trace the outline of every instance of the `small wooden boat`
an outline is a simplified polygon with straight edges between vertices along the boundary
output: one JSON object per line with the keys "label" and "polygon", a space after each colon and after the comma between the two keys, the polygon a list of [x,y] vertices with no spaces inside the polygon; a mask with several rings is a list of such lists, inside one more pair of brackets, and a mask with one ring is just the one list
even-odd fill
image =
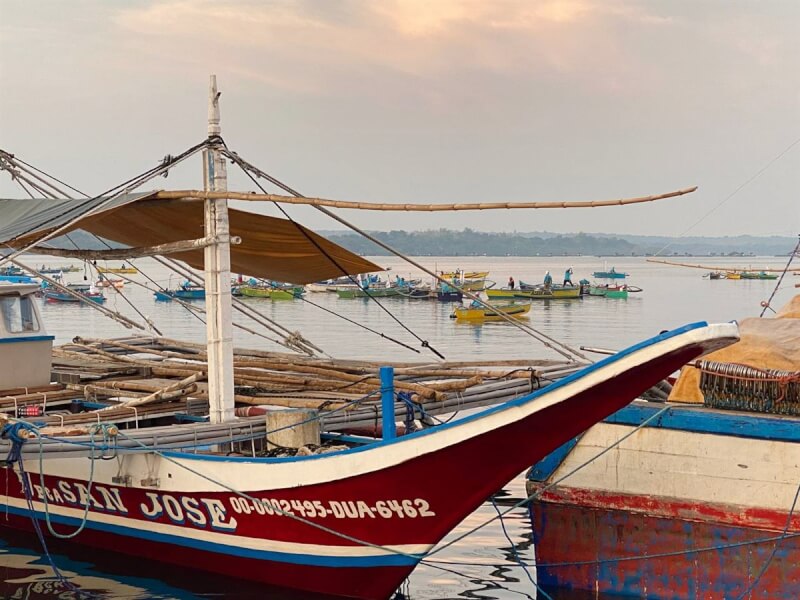
{"label": "small wooden boat", "polygon": [[73,265],[68,265],[60,267],[47,267],[43,265],[38,271],[41,274],[54,274],[63,273],[80,272],[81,268],[77,266]]}
{"label": "small wooden boat", "polygon": [[616,299],[627,299],[629,293],[638,293],[644,290],[636,286],[626,285],[617,285],[606,284],[602,285],[594,285],[590,286],[589,296],[599,296]]}
{"label": "small wooden boat", "polygon": [[597,278],[614,279],[625,279],[628,275],[627,273],[617,272],[613,266],[609,271],[598,271],[593,273],[593,277]]}
{"label": "small wooden boat", "polygon": [[718,280],[724,278],[723,274],[721,272],[717,271],[713,271],[708,273],[708,274],[704,276],[711,280]]}
{"label": "small wooden boat", "polygon": [[[481,306],[476,307],[456,307],[450,317],[460,321],[500,321],[504,319],[488,308]],[[530,311],[531,303],[518,303],[512,302],[505,304],[492,304],[493,308],[508,316],[517,318],[525,315]]]}
{"label": "small wooden boat", "polygon": [[760,280],[774,280],[778,278],[777,274],[768,273],[763,271],[758,272],[741,272],[741,279]]}
{"label": "small wooden boat", "polygon": [[489,272],[459,272],[441,272],[440,277],[451,280],[456,279],[464,280],[479,279],[485,279],[489,276]]}
{"label": "small wooden boat", "polygon": [[416,287],[411,287],[400,291],[400,296],[410,299],[421,300],[426,300],[436,298],[436,294],[432,292],[430,286],[418,286]]}
{"label": "small wooden boat", "polygon": [[163,291],[156,291],[154,294],[156,301],[171,301],[172,299],[189,300],[201,300],[205,299],[205,290],[203,286],[193,285],[184,285],[175,289],[167,289]]}
{"label": "small wooden boat", "polygon": [[238,287],[237,295],[248,297],[261,298],[268,298],[274,300],[290,300],[301,297],[306,290],[301,286],[293,286],[283,287],[263,285],[243,285]]}
{"label": "small wooden boat", "polygon": [[102,276],[95,282],[95,287],[102,288],[121,289],[124,287],[125,281],[122,279],[112,279]]}
{"label": "small wooden boat", "polygon": [[[43,294],[45,301],[55,303],[78,303],[82,300],[66,293],[53,290],[45,290]],[[92,292],[88,291],[79,291],[80,294],[90,301],[102,304],[107,300],[101,292]]]}
{"label": "small wooden boat", "polygon": [[742,279],[742,274],[738,272],[728,272],[724,275],[726,279],[734,280],[738,280]]}
{"label": "small wooden boat", "polygon": [[580,298],[580,286],[573,286],[553,285],[548,288],[541,284],[537,285],[528,284],[524,282],[520,282],[520,289],[514,290],[503,288],[499,290],[490,289],[486,290],[486,294],[491,298],[499,298],[510,297],[515,298],[548,299],[575,299]]}
{"label": "small wooden boat", "polygon": [[104,273],[127,274],[138,274],[138,269],[128,266],[123,266],[115,268],[111,267],[99,267],[98,265],[97,269],[98,273]]}
{"label": "small wooden boat", "polygon": [[379,298],[400,296],[400,290],[396,287],[369,287],[366,291],[361,288],[354,287],[347,289],[337,289],[336,292],[339,298],[343,299],[364,298],[369,296]]}

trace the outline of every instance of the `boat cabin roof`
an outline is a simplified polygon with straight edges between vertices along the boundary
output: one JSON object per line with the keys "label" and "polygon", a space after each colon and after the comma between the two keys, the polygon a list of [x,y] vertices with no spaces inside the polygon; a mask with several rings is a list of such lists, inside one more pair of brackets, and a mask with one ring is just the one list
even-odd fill
{"label": "boat cabin roof", "polygon": [[0,281],[0,296],[27,296],[36,293],[40,288],[39,284],[31,283],[9,283]]}

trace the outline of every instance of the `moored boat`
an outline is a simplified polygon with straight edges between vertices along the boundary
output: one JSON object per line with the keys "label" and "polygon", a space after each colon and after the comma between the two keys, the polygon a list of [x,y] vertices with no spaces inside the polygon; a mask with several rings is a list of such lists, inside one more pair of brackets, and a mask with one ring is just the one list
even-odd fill
{"label": "moored boat", "polygon": [[[10,388],[0,394],[6,413],[0,451],[7,451],[2,527],[33,531],[43,539],[68,529],[72,543],[280,587],[348,598],[381,599],[389,597],[433,546],[492,493],[531,463],[628,402],[680,365],[737,339],[737,325],[698,323],[656,336],[594,365],[570,362],[570,374],[540,389],[537,371],[515,368],[482,387],[480,393],[501,391],[507,403],[395,439],[395,404],[413,417],[417,403],[461,411],[469,385],[480,385],[481,374],[435,386],[430,369],[395,377],[391,368],[349,361],[337,371],[335,361],[315,357],[299,332],[272,328],[280,343],[303,355],[234,349],[230,270],[303,283],[378,267],[291,221],[227,208],[228,198],[257,196],[227,191],[227,160],[246,168],[220,137],[217,83],[211,78],[208,138],[185,153],[204,152],[205,189],[135,194],[121,193],[109,198],[36,200],[42,212],[26,211],[21,228],[18,201],[0,201],[11,216],[0,221],[0,240],[23,253],[62,231],[80,228],[137,251],[167,248],[191,267],[204,268],[207,293],[206,345],[198,345],[144,335],[115,341],[75,338],[57,352],[61,376],[70,386],[50,385],[50,359],[24,394],[25,408],[34,408],[35,418],[23,419]],[[366,424],[381,422],[384,437],[362,445],[325,447],[304,442],[293,456],[275,457],[267,453],[280,432],[303,425],[346,426],[364,403]],[[237,418],[236,408],[251,408],[253,403],[287,407],[295,390],[320,411]],[[3,298],[0,325],[17,322],[17,306]],[[169,156],[147,175],[154,178],[174,167],[177,159]],[[76,363],[90,364],[86,372],[63,371]],[[75,405],[77,412],[64,415],[56,403]],[[3,370],[8,387],[17,385],[13,371]],[[492,400],[478,394],[474,405]],[[203,230],[205,238],[188,239]]]}
{"label": "moored boat", "polygon": [[592,276],[596,278],[613,279],[622,279],[626,278],[629,274],[622,272],[617,272],[613,266],[609,271],[601,271],[593,272]]}
{"label": "moored boat", "polygon": [[486,295],[491,299],[511,298],[550,299],[576,299],[581,297],[579,286],[571,286],[553,285],[549,287],[542,285],[535,285],[527,284],[521,281],[519,289],[499,288],[501,289],[493,288],[485,290]]}
{"label": "moored boat", "polygon": [[139,270],[134,267],[123,265],[119,267],[103,267],[97,266],[98,273],[107,274],[107,273],[116,274],[137,274]]}
{"label": "moored boat", "polygon": [[154,292],[155,299],[159,301],[169,301],[173,299],[188,300],[201,300],[205,299],[205,288],[202,286],[186,283],[177,288],[161,290]]}
{"label": "moored boat", "polygon": [[667,403],[638,400],[593,427],[535,465],[528,475],[532,523],[540,583],[587,591],[666,600],[800,597],[800,519],[797,515],[800,478],[800,372],[800,296],[774,318],[741,320],[741,342],[685,367]]}
{"label": "moored boat", "polygon": [[486,321],[499,321],[504,320],[502,316],[498,315],[495,311],[499,311],[508,317],[520,318],[526,315],[530,310],[531,306],[531,302],[523,303],[509,302],[511,303],[492,303],[492,308],[481,306],[456,307],[451,315],[451,318],[461,321],[481,322]]}

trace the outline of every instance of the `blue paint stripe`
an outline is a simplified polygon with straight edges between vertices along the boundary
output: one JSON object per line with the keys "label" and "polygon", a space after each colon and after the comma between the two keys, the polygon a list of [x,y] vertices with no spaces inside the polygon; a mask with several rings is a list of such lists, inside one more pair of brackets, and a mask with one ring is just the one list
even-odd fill
{"label": "blue paint stripe", "polygon": [[[490,407],[482,411],[459,420],[418,431],[395,439],[379,441],[373,444],[344,450],[334,455],[340,455],[344,453],[353,454],[392,444],[399,444],[428,435],[434,435],[443,430],[460,426],[498,412],[514,408],[551,393],[611,364],[623,359],[641,350],[671,338],[679,336],[696,329],[707,327],[708,322],[696,322],[661,334],[638,343],[588,366],[541,389],[508,402]],[[313,460],[323,460],[334,454],[322,454],[297,457],[271,458],[249,458],[206,455],[178,452],[163,452],[164,455],[174,458],[189,458],[200,461],[271,463],[282,462],[293,462]]]}
{"label": "blue paint stripe", "polygon": [[549,479],[575,447],[582,436],[576,436],[546,456],[541,460],[532,466],[527,475],[528,480],[539,482],[543,482]]}
{"label": "blue paint stripe", "polygon": [[5,338],[0,338],[0,344],[9,343],[29,342],[44,341],[51,341],[55,339],[55,336],[43,335],[38,336],[15,337]]}
{"label": "blue paint stripe", "polygon": [[[229,556],[299,565],[329,567],[378,567],[415,566],[423,556],[412,558],[404,555],[392,554],[380,556],[362,556],[348,557],[324,556],[302,553],[297,554],[284,552],[256,550],[241,547],[235,544],[240,543],[235,535],[231,535],[231,545],[222,544],[156,532],[147,529],[147,523],[142,523],[142,529],[96,522],[89,520],[86,528],[117,535],[188,548]],[[80,525],[81,519],[50,513],[50,522],[76,527]],[[30,518],[30,513],[27,509],[7,506],[6,510],[11,513]],[[44,521],[44,512],[36,511],[37,518]],[[187,534],[192,535],[193,529],[186,528]],[[353,546],[356,550],[360,546]]]}
{"label": "blue paint stripe", "polygon": [[[703,433],[776,441],[800,442],[800,418],[793,417],[750,413],[732,412],[698,406],[694,407],[672,406],[669,410],[649,423],[647,427]],[[637,402],[625,407],[605,420],[607,423],[636,426],[663,408],[664,404]]]}
{"label": "blue paint stripe", "polygon": [[[785,416],[725,411],[701,406],[673,406],[664,413],[648,423],[647,428],[673,430],[694,433],[719,435],[769,441],[800,442],[800,418]],[[637,427],[665,407],[663,403],[635,401],[604,420],[605,423]],[[528,472],[527,478],[532,481],[543,482],[550,478],[575,446],[578,437],[566,443],[535,464]]]}

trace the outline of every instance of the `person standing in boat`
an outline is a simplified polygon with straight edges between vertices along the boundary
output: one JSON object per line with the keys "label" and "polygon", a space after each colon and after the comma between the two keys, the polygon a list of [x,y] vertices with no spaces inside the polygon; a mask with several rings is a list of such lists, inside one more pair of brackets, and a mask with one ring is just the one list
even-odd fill
{"label": "person standing in boat", "polygon": [[515,288],[515,281],[513,277],[514,276],[510,277],[509,278],[508,283],[508,287],[510,290],[514,290]]}
{"label": "person standing in boat", "polygon": [[552,286],[552,277],[549,271],[549,270],[545,272],[544,281],[544,287],[549,290]]}
{"label": "person standing in boat", "polygon": [[573,273],[573,268],[569,267],[565,272],[563,284],[563,286],[572,286],[574,285],[572,281],[571,282],[571,277]]}

